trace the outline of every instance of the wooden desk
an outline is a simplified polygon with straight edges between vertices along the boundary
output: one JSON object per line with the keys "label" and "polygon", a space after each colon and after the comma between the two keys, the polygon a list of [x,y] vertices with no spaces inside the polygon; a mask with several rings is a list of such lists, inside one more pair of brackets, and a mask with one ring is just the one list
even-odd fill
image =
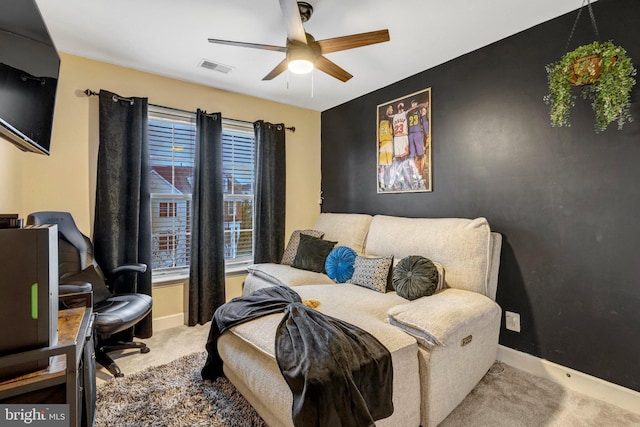
{"label": "wooden desk", "polygon": [[[21,363],[42,359],[49,357],[50,363],[48,368],[5,380],[0,381],[0,403],[7,399],[14,403],[20,403],[20,396],[35,391],[65,384],[65,403],[69,404],[70,420],[70,426],[79,426],[82,400],[79,390],[82,386],[79,382],[79,369],[85,346],[90,341],[92,345],[93,322],[93,309],[89,306],[68,309],[59,311],[58,318],[58,341],[57,345],[0,357],[0,367],[6,367]],[[26,397],[24,403],[52,403],[50,402],[38,402]],[[93,355],[93,348],[88,349]]]}

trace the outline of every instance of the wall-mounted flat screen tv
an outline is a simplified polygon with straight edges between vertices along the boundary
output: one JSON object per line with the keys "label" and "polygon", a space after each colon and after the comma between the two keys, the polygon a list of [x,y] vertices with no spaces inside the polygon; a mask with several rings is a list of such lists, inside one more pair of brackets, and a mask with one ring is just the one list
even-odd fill
{"label": "wall-mounted flat screen tv", "polygon": [[24,151],[29,151],[48,155],[50,150],[57,85],[60,63],[60,58],[52,41],[44,21],[34,0],[0,0],[0,134]]}

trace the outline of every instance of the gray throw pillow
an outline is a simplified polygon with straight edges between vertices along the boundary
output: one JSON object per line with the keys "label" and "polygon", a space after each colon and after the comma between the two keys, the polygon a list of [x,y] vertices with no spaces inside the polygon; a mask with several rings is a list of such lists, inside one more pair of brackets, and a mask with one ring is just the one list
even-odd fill
{"label": "gray throw pillow", "polygon": [[304,234],[318,238],[322,238],[325,233],[317,230],[308,229],[306,230],[295,230],[292,234],[286,248],[284,252],[281,260],[281,264],[286,265],[292,265],[298,250],[298,247],[300,239],[300,234]]}
{"label": "gray throw pillow", "polygon": [[412,300],[425,296],[430,296],[437,290],[439,282],[439,274],[436,265],[430,260],[421,256],[414,255],[403,258],[394,269],[392,282],[397,294],[405,299]]}
{"label": "gray throw pillow", "polygon": [[354,272],[352,276],[346,283],[353,284],[374,290],[382,293],[386,293],[390,276],[391,266],[393,262],[393,256],[388,256],[377,258],[370,258],[357,256],[354,265]]}

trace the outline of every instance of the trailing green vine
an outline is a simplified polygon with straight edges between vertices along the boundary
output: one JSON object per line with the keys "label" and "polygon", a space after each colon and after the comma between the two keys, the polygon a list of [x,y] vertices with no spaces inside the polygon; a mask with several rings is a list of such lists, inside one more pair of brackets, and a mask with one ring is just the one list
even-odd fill
{"label": "trailing green vine", "polygon": [[[570,126],[569,119],[570,110],[575,104],[576,97],[572,92],[572,87],[582,85],[582,98],[592,100],[592,107],[596,115],[595,132],[604,131],[611,122],[617,122],[619,130],[623,127],[624,123],[633,121],[630,111],[630,92],[635,83],[636,70],[626,52],[622,47],[616,46],[611,42],[594,42],[579,47],[563,56],[560,61],[546,65],[548,77],[549,92],[543,99],[546,104],[550,106],[550,117],[552,126]],[[596,54],[599,58],[599,64],[592,64],[574,69],[574,64],[577,60]],[[597,68],[601,68],[601,74],[594,82],[590,83],[597,72]],[[572,78],[576,79],[573,84]]]}

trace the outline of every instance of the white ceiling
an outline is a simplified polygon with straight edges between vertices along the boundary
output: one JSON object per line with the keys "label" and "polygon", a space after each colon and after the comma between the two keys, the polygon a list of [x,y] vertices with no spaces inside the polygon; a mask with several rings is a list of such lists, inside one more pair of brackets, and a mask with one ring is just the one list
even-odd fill
{"label": "white ceiling", "polygon": [[[278,0],[36,0],[58,50],[64,52],[178,79],[320,111],[325,110],[435,66],[580,7],[582,0],[307,0],[314,8],[314,15],[304,26],[317,40],[389,28],[391,42],[328,54],[328,58],[355,76],[345,84],[318,71],[304,77],[285,72],[271,81],[262,81],[263,77],[284,58],[284,53],[207,43],[210,38],[285,46],[286,36]],[[228,74],[200,68],[199,63],[204,59],[234,67]]]}

